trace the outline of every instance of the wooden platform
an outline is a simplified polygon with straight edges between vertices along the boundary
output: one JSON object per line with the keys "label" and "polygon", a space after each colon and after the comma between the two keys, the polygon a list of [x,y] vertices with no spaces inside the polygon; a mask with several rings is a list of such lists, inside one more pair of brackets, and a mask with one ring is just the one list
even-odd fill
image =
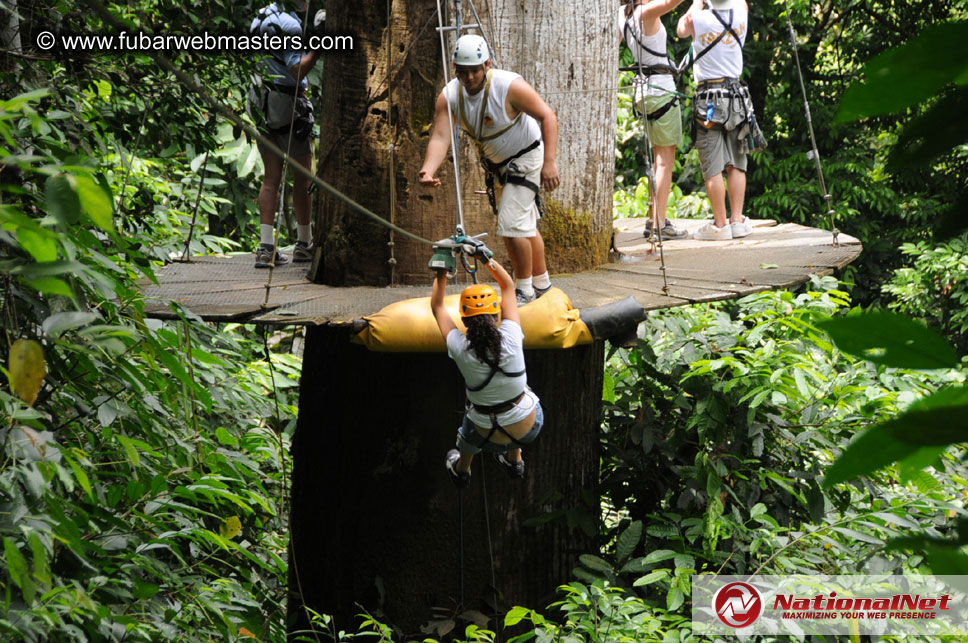
{"label": "wooden platform", "polygon": [[[554,276],[553,284],[566,292],[577,309],[592,308],[632,296],[647,310],[734,298],[765,290],[785,289],[809,280],[811,274],[827,275],[856,259],[863,248],[857,239],[841,233],[836,247],[829,231],[766,220],[753,220],[754,234],[742,239],[715,242],[686,239],[663,243],[669,294],[664,293],[658,253],[643,237],[644,218],[615,221],[617,253],[611,263],[586,273]],[[228,257],[194,257],[191,263],[173,263],[157,271],[159,286],[144,279],[141,283],[150,317],[174,318],[168,302],[177,301],[206,321],[313,325],[344,324],[376,312],[392,302],[430,295],[430,286],[336,288],[313,284],[306,279],[307,264],[292,264],[273,270],[267,305],[266,292],[269,270],[255,268],[252,253]],[[698,220],[679,220],[675,224],[693,232],[706,222]]]}

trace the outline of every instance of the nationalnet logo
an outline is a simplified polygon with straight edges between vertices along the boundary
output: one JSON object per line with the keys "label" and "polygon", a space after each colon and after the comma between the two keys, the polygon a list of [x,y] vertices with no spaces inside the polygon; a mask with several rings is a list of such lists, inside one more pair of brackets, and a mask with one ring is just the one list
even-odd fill
{"label": "nationalnet logo", "polygon": [[763,614],[763,599],[758,589],[751,584],[736,581],[725,585],[717,591],[713,599],[713,606],[717,616],[721,622],[732,628],[744,628],[753,624]]}
{"label": "nationalnet logo", "polygon": [[855,633],[877,635],[923,635],[968,634],[968,576],[759,576],[751,578],[706,575],[693,577],[693,625],[695,634],[735,634],[741,636],[756,634],[830,635]]}

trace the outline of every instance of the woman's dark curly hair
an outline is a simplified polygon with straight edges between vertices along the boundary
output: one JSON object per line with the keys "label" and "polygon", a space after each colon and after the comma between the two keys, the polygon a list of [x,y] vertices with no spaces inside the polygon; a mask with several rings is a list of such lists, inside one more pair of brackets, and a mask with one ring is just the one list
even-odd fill
{"label": "woman's dark curly hair", "polygon": [[467,330],[467,337],[474,353],[479,360],[493,367],[497,367],[501,358],[501,337],[498,327],[498,315],[483,314],[465,318],[463,322]]}

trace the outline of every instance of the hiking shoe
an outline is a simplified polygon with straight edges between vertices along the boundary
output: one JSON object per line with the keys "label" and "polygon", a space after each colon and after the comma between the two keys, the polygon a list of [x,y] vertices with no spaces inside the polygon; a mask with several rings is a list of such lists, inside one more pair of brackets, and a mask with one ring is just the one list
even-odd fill
{"label": "hiking shoe", "polygon": [[721,228],[715,226],[712,221],[703,226],[695,233],[694,238],[701,240],[728,240],[733,239],[731,225],[726,225]]}
{"label": "hiking shoe", "polygon": [[548,287],[544,288],[534,287],[535,295],[535,300],[541,297],[545,294],[550,291],[553,286],[549,285]]}
{"label": "hiking shoe", "polygon": [[667,219],[662,228],[660,229],[663,240],[673,240],[686,238],[690,235],[686,230],[677,228]]}
{"label": "hiking shoe", "polygon": [[515,289],[516,298],[517,304],[520,307],[532,302],[536,298],[534,292],[530,295],[526,295],[519,289]]}
{"label": "hiking shoe", "polygon": [[260,244],[255,253],[255,268],[263,268],[276,267],[290,263],[290,256],[280,251],[275,251],[275,260],[273,264],[273,257],[274,245]]}
{"label": "hiking shoe", "polygon": [[752,232],[752,227],[748,217],[744,216],[742,221],[737,223],[730,223],[729,227],[730,227],[733,239],[740,238],[750,235]]}
{"label": "hiking shoe", "polygon": [[507,459],[505,453],[496,453],[496,458],[499,463],[505,470],[510,478],[517,479],[523,479],[525,475],[525,464],[523,460],[516,462],[512,462]]}
{"label": "hiking shoe", "polygon": [[292,252],[292,262],[297,263],[312,262],[315,248],[312,242],[297,241]]}
{"label": "hiking shoe", "polygon": [[460,452],[456,449],[452,449],[447,452],[445,463],[445,468],[449,475],[454,485],[459,488],[464,488],[468,486],[471,476],[470,472],[461,472],[456,469],[457,462],[460,458]]}

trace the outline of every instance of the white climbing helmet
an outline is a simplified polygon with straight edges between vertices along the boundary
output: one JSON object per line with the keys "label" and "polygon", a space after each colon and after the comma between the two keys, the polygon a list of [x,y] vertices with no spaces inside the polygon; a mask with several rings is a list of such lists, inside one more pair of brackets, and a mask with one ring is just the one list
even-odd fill
{"label": "white climbing helmet", "polygon": [[456,65],[469,66],[473,66],[485,64],[490,58],[489,48],[487,43],[484,38],[478,35],[468,34],[460,37],[457,41],[453,55],[453,63]]}

